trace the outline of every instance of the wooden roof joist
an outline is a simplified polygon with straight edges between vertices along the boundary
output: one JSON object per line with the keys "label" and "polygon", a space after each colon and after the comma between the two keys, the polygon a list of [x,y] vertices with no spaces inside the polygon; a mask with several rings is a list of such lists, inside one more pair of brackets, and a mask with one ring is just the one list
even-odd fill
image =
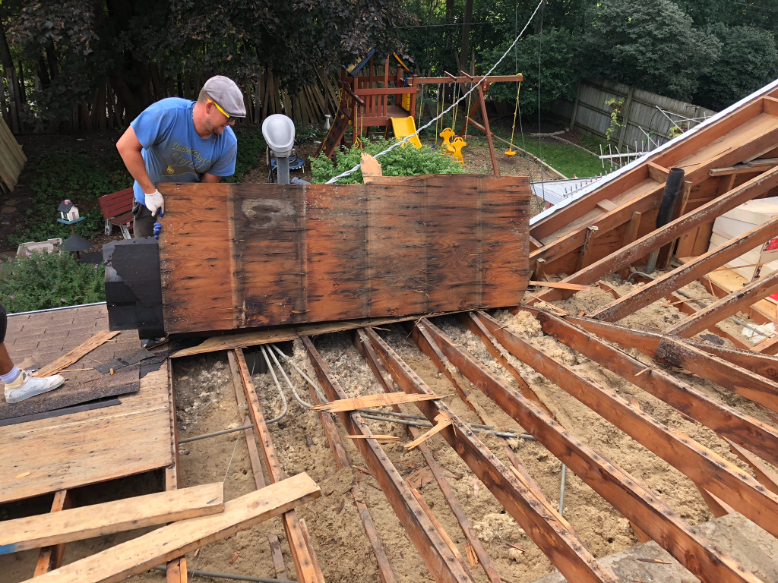
{"label": "wooden roof joist", "polygon": [[728,263],[753,248],[778,235],[778,215],[772,219],[740,235],[652,281],[641,287],[634,290],[591,314],[591,317],[599,320],[613,322],[629,315],[674,291],[698,279],[707,273]]}
{"label": "wooden roof joist", "polygon": [[[771,156],[778,143],[778,111],[776,107],[778,91],[773,84],[691,131],[659,148],[653,153],[638,160],[582,192],[578,197],[548,210],[532,220],[531,236],[543,243],[543,247],[532,252],[530,256],[530,267],[534,268],[537,258],[545,259],[547,273],[572,272],[575,267],[575,260],[572,254],[583,245],[588,226],[598,226],[597,240],[603,241],[594,258],[600,258],[619,246],[617,241],[607,241],[607,235],[629,222],[634,212],[653,216],[660,203],[666,174],[671,167],[680,167],[686,171],[686,180],[691,182],[693,200],[695,191],[703,189],[707,192],[720,181],[725,181],[736,176],[722,173],[738,164],[768,164],[767,160],[755,162],[760,156]],[[599,205],[604,201],[610,201],[617,206],[608,212]],[[769,167],[759,168],[754,166],[753,171],[758,172]]]}
{"label": "wooden roof joist", "polygon": [[[778,166],[768,172],[756,177],[731,191],[651,232],[634,242],[584,268],[563,280],[563,283],[590,284],[638,260],[653,251],[673,241],[686,232],[705,223],[712,221],[722,214],[777,187],[778,187]],[[552,301],[565,298],[576,293],[572,290],[558,289],[551,289],[535,296],[534,300]],[[778,116],[776,120],[778,128]]]}
{"label": "wooden roof joist", "polygon": [[[704,581],[730,582],[737,581],[758,582],[758,578],[744,570],[735,560],[717,551],[706,538],[693,530],[668,506],[612,462],[573,436],[537,406],[524,398],[495,376],[475,358],[456,344],[435,326],[425,319],[420,319],[415,326],[427,330],[445,356],[459,372],[512,417],[580,478],[621,513],[671,554],[692,573]],[[495,333],[498,325],[491,330]]]}
{"label": "wooden roof joist", "polygon": [[[613,578],[596,562],[567,522],[556,511],[537,487],[519,474],[509,471],[454,413],[444,402],[438,400],[415,403],[428,419],[432,420],[442,412],[452,420],[452,424],[440,433],[476,475],[555,565],[570,581],[613,582]],[[407,394],[428,394],[432,392],[416,373],[371,329],[366,329],[366,333],[383,364],[399,387]],[[414,339],[422,351],[428,354],[432,348],[429,341],[422,335],[415,334]]]}
{"label": "wooden roof joist", "polygon": [[[407,484],[379,444],[374,439],[356,439],[353,444],[360,452],[415,547],[437,581],[472,582],[472,576],[460,562],[420,505]],[[347,398],[346,394],[309,338],[305,335],[302,339],[325,395],[331,401]],[[371,431],[358,412],[338,412],[338,417],[350,435],[371,436]]]}
{"label": "wooden roof joist", "polygon": [[[773,464],[778,466],[778,430],[715,399],[661,370],[653,368],[645,375],[646,365],[626,353],[604,342],[594,335],[550,313],[530,308],[526,309],[539,320],[544,333],[553,336],[563,343],[673,407],[682,413],[719,434],[739,444]],[[683,352],[684,347],[677,340],[670,352]],[[621,341],[626,345],[634,346],[626,334]]]}
{"label": "wooden roof joist", "polygon": [[[723,458],[678,431],[672,431],[638,408],[632,405],[614,391],[578,375],[572,368],[547,354],[502,327],[485,313],[479,313],[479,317],[507,350],[575,398],[691,479],[697,486],[707,490],[773,534],[778,534],[778,496],[767,491],[751,476]],[[638,373],[646,367],[638,365]],[[567,338],[561,337],[563,344]]]}

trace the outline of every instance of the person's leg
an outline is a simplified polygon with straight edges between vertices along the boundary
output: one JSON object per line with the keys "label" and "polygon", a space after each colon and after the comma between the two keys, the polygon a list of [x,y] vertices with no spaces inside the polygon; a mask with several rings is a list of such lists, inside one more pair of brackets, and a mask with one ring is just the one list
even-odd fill
{"label": "person's leg", "polygon": [[135,239],[153,236],[154,223],[156,220],[152,215],[151,211],[144,205],[140,204],[136,199],[133,204],[133,208],[132,212],[134,216],[133,232],[133,236]]}
{"label": "person's leg", "polygon": [[0,305],[0,379],[5,385],[5,398],[7,403],[15,403],[40,394],[56,389],[64,383],[64,379],[60,374],[47,377],[35,378],[15,366],[4,343],[7,326],[7,315],[4,308]]}

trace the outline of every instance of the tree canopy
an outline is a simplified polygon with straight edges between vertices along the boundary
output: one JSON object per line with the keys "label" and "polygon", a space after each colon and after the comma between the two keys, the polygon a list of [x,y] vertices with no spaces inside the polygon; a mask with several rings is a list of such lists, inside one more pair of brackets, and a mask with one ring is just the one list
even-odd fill
{"label": "tree canopy", "polygon": [[[70,119],[75,107],[99,102],[101,87],[121,102],[124,125],[152,101],[168,95],[192,95],[209,75],[222,74],[232,77],[246,90],[248,101],[263,75],[271,73],[285,91],[295,92],[315,81],[320,74],[360,60],[372,47],[378,56],[398,52],[414,70],[437,75],[471,68],[484,73],[504,53],[537,6],[536,0],[293,0],[286,2],[255,0],[0,0],[0,62],[3,74],[0,111],[13,128],[54,128]],[[776,77],[778,73],[778,6],[758,0],[548,0],[497,72],[525,74],[520,107],[526,116],[549,108],[556,99],[574,97],[577,83],[584,77],[609,79],[720,110]],[[489,94],[508,100],[515,99],[515,87],[495,86]]]}

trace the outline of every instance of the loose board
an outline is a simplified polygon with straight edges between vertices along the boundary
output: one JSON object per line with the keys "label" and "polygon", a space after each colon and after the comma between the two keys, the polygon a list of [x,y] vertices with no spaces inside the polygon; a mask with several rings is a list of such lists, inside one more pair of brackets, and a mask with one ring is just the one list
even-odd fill
{"label": "loose board", "polygon": [[518,305],[528,282],[529,178],[469,175],[430,175],[384,184],[355,185],[201,184],[160,184],[167,206],[159,241],[165,328],[168,333],[220,330],[392,316]]}

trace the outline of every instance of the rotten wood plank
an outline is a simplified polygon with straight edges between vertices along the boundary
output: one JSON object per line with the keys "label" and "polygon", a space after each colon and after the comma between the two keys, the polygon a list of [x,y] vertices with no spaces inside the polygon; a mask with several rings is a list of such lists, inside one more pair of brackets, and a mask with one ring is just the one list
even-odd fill
{"label": "rotten wood plank", "polygon": [[639,485],[632,477],[607,459],[578,440],[535,405],[522,397],[490,372],[476,359],[455,344],[441,331],[422,318],[418,324],[430,330],[441,349],[454,366],[480,390],[494,401],[580,478],[625,516],[664,548],[699,579],[721,582],[742,581],[759,582],[755,576],[746,572],[735,560],[716,551],[705,537],[696,532],[662,501]]}
{"label": "rotten wood plank", "polygon": [[120,333],[119,331],[110,332],[108,331],[100,331],[89,339],[66,354],[35,372],[33,376],[40,378],[53,375],[75,363],[88,353],[97,348]]}

